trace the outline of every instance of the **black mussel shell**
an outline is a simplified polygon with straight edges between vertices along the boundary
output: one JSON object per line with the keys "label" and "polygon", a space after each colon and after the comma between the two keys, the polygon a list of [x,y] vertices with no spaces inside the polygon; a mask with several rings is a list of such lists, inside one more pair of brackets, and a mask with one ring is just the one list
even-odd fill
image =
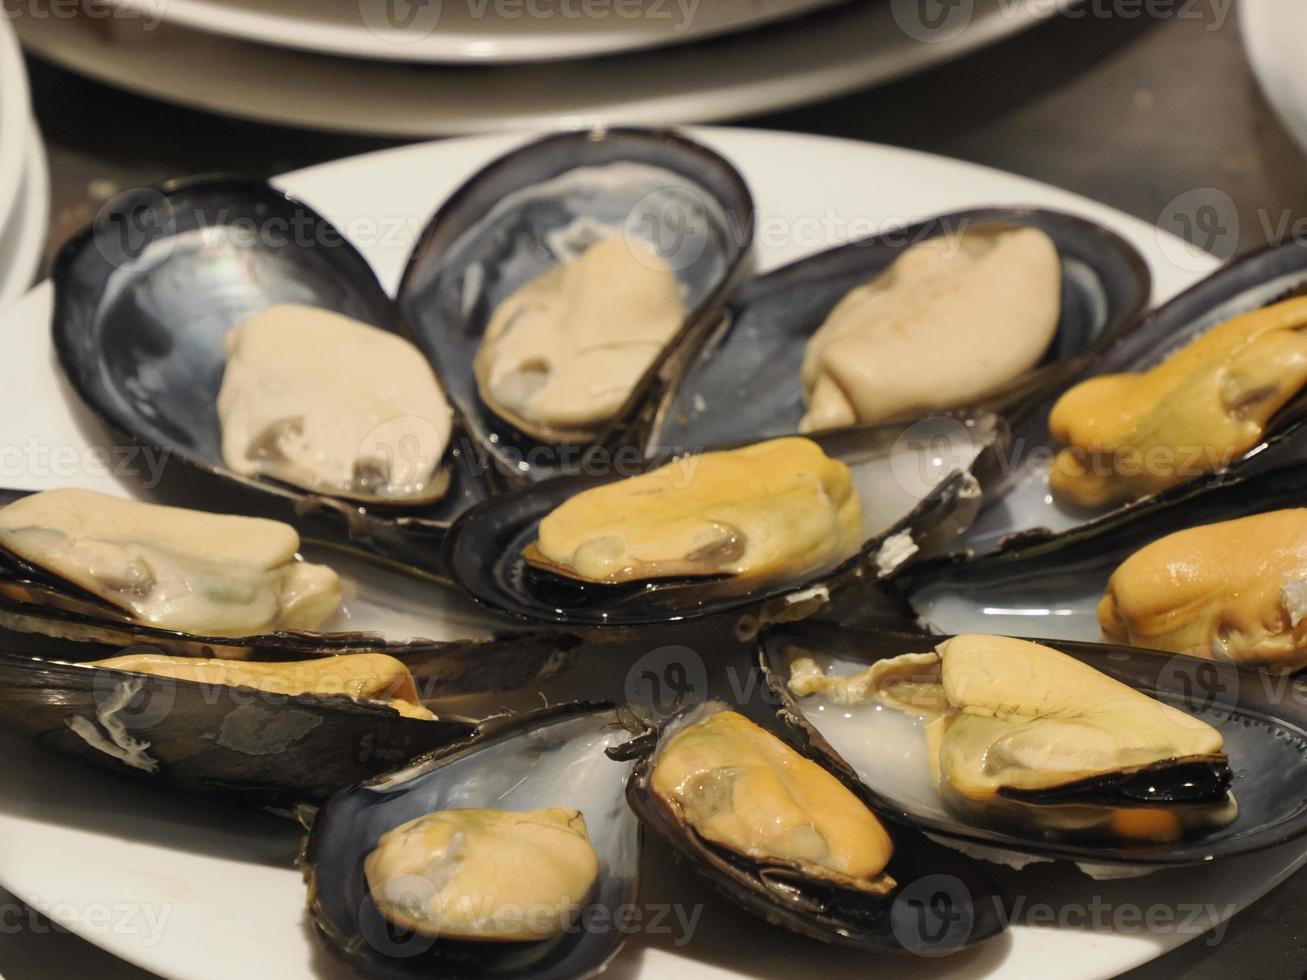
{"label": "black mussel shell", "polygon": [[[436,365],[478,448],[509,486],[577,470],[586,450],[609,452],[634,443],[632,432],[723,309],[730,290],[745,268],[755,226],[752,197],[742,177],[728,161],[701,144],[673,131],[613,128],[560,133],[525,145],[495,160],[473,176],[440,207],[419,239],[399,288],[399,303],[421,346]],[[598,234],[626,233],[652,246],[668,260],[684,287],[687,315],[681,331],[649,369],[606,431],[584,445],[548,445],[495,414],[479,396],[472,363],[493,312],[512,292],[593,242]]]}
{"label": "black mussel shell", "polygon": [[1012,537],[999,550],[979,556],[959,554],[920,563],[886,586],[903,600],[905,613],[931,631],[943,633],[975,632],[1038,636],[1093,642],[1103,639],[1096,610],[1114,570],[1131,555],[1155,541],[1183,529],[1304,505],[1307,482],[1307,466],[1296,465],[1260,473],[1228,472],[1177,487],[1060,534],[1034,532]]}
{"label": "black mussel shell", "polygon": [[238,491],[245,507],[288,521],[304,531],[348,541],[406,563],[438,573],[440,539],[450,519],[487,494],[483,478],[467,449],[457,417],[445,464],[451,483],[441,500],[420,506],[370,505],[321,495],[268,478],[239,476],[224,466],[216,401],[226,363],[223,338],[231,328],[276,302],[295,302],[325,308],[395,333],[405,333],[397,310],[361,254],[317,212],[260,180],[203,176],[136,191],[117,202],[63,248],[55,264],[54,342],[62,369],[80,398],[111,428],[184,464],[184,469],[218,479],[222,492]]}
{"label": "black mussel shell", "polygon": [[[1048,417],[1058,398],[1074,384],[1096,375],[1149,369],[1212,328],[1239,315],[1279,302],[1307,288],[1307,245],[1295,242],[1265,249],[1229,263],[1152,312],[1135,328],[1112,343],[1084,372],[1069,380],[1035,407],[1013,431],[1011,459],[1006,462],[1006,473],[964,542],[979,553],[995,550],[1008,535],[1036,531],[1065,532],[1106,514],[1059,503],[1049,488],[1049,468],[1060,446],[1048,433]],[[1225,470],[1234,473],[1256,472],[1303,460],[1307,453],[1303,424],[1307,419],[1306,392],[1286,406],[1271,420],[1264,439]],[[1188,483],[1201,486],[1221,476],[1218,471],[1196,477]]]}
{"label": "black mussel shell", "polygon": [[[644,825],[664,839],[685,863],[731,901],[768,922],[807,937],[844,946],[880,950],[907,950],[933,956],[958,951],[1004,932],[1008,920],[1006,896],[972,861],[931,841],[907,827],[889,826],[895,852],[885,872],[897,882],[893,890],[883,895],[866,894],[802,875],[797,868],[778,861],[763,864],[706,841],[656,799],[649,785],[660,744],[679,731],[729,707],[724,702],[707,702],[679,712],[660,727],[610,754],[638,760],[626,789],[627,800]],[[857,794],[861,788],[841,771],[826,766]],[[805,746],[795,747],[825,767],[823,756]]]}
{"label": "black mussel shell", "polygon": [[[866,542],[860,552],[837,566],[795,582],[773,582],[743,593],[728,579],[671,579],[617,586],[579,582],[535,568],[523,559],[523,549],[537,539],[539,522],[566,499],[587,489],[653,468],[653,461],[587,475],[559,477],[516,492],[495,496],[464,515],[451,530],[446,543],[446,562],[456,582],[488,607],[530,621],[593,627],[648,625],[734,612],[743,613],[742,628],[751,633],[765,620],[808,615],[840,591],[854,595],[908,563],[944,551],[970,522],[979,506],[981,489],[991,477],[1006,428],[996,416],[982,415],[944,415],[908,424],[848,429],[815,436],[826,453],[848,464],[862,501]],[[911,543],[907,554],[895,554],[895,543]]]}
{"label": "black mussel shell", "polygon": [[[499,717],[486,722],[472,740],[437,752],[335,795],[315,816],[300,860],[308,888],[310,913],[320,936],[333,951],[373,977],[456,976],[468,979],[488,975],[545,980],[589,977],[601,972],[620,948],[625,935],[610,924],[621,921],[615,912],[636,900],[640,844],[640,826],[622,796],[632,765],[605,758],[605,749],[623,744],[644,729],[627,711],[607,705],[575,704],[515,717]],[[395,927],[384,920],[370,898],[362,863],[384,833],[418,816],[453,807],[484,807],[512,810],[530,810],[558,805],[581,810],[600,862],[599,881],[576,925],[559,939],[538,943],[481,943],[433,939]],[[609,924],[601,928],[586,927],[591,920]]]}
{"label": "black mussel shell", "polygon": [[1031,226],[1046,232],[1056,243],[1063,265],[1062,315],[1057,334],[1042,363],[985,402],[1015,423],[1051,389],[1076,372],[1135,323],[1150,297],[1151,279],[1147,266],[1134,247],[1112,232],[1082,218],[1046,210],[1026,208],[986,208],[943,215],[891,232],[841,246],[786,265],[747,284],[730,304],[727,317],[663,398],[647,441],[652,449],[691,447],[795,433],[806,410],[799,373],[808,340],[843,297],[887,268],[905,249],[927,239],[990,226]]}
{"label": "black mussel shell", "polygon": [[889,722],[883,735],[872,740],[860,734],[856,740],[875,751],[858,755],[841,720],[849,711],[823,712],[818,698],[797,698],[788,689],[790,659],[797,654],[859,670],[882,659],[933,650],[943,637],[873,631],[813,620],[764,631],[759,642],[759,661],[786,719],[832,759],[845,774],[859,782],[867,799],[879,810],[943,840],[1040,858],[1142,870],[1184,866],[1265,850],[1307,834],[1307,692],[1283,678],[1274,678],[1248,668],[1122,646],[1039,639],[1043,642],[1148,695],[1187,712],[1218,729],[1224,737],[1229,767],[1217,759],[1186,760],[1153,768],[1149,781],[1142,769],[1066,788],[1078,802],[1110,795],[1122,803],[1213,801],[1233,774],[1232,790],[1240,808],[1236,819],[1225,826],[1196,833],[1177,842],[1053,839],[1033,830],[965,819],[949,807],[930,778],[921,729],[892,712],[876,712],[876,723]]}
{"label": "black mussel shell", "polygon": [[[29,738],[42,746],[102,768],[247,805],[288,810],[302,803],[317,804],[336,791],[381,772],[416,754],[468,737],[475,727],[462,720],[425,720],[405,717],[386,706],[339,696],[284,696],[241,687],[185,681],[37,657],[21,636],[0,632],[0,728]],[[92,652],[95,644],[64,644],[84,648],[83,658],[112,656],[121,650]]]}

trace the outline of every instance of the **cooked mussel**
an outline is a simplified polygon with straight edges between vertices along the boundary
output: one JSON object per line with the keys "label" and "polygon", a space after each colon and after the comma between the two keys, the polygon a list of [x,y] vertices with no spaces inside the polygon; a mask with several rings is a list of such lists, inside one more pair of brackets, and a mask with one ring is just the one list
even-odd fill
{"label": "cooked mussel", "polygon": [[1299,294],[1307,279],[1307,247],[1291,242],[1233,261],[1153,312],[1136,328],[1110,345],[1073,386],[1046,399],[1013,434],[1009,477],[997,490],[966,539],[976,551],[991,551],[1009,534],[1037,529],[1068,530],[1168,488],[1230,472],[1249,472],[1300,460],[1303,411],[1299,347],[1307,310]]}
{"label": "cooked mussel", "polygon": [[[479,466],[466,450],[459,420],[436,405],[420,419],[418,403],[396,420],[382,397],[363,397],[377,386],[359,385],[350,397],[316,402],[278,422],[254,413],[247,421],[258,423],[247,448],[256,458],[239,472],[224,455],[224,427],[218,410],[234,330],[271,311],[300,311],[291,325],[302,334],[328,336],[341,322],[384,332],[391,346],[409,346],[399,314],[361,254],[315,211],[263,182],[236,178],[197,178],[134,191],[65,245],[55,264],[54,342],[61,368],[82,400],[109,426],[183,464],[183,470],[219,480],[225,493],[238,492],[243,510],[283,519],[318,537],[330,536],[439,574],[439,541],[450,519],[487,493]],[[339,486],[320,484],[301,473],[303,460],[321,455],[300,443],[317,434],[321,411],[349,402],[379,413],[362,446],[344,431],[330,431],[358,467]],[[255,373],[243,375],[243,386],[277,400],[286,392]],[[358,357],[322,361],[332,372],[359,368]],[[431,468],[399,477],[389,469],[427,466]],[[418,492],[410,501],[392,486],[398,482]],[[231,378],[224,398],[239,401]],[[430,443],[448,443],[433,460]]]}
{"label": "cooked mussel", "polygon": [[[334,796],[315,815],[301,858],[312,918],[321,937],[333,951],[373,976],[477,976],[508,973],[535,978],[589,977],[601,971],[622,946],[616,910],[635,900],[640,847],[638,823],[622,797],[633,763],[610,760],[604,753],[643,731],[644,726],[621,710],[601,705],[573,705],[487,721],[471,740],[437,752]],[[452,826],[461,826],[463,854],[455,869],[448,860],[448,837]],[[527,866],[506,869],[503,861],[525,850],[534,852]],[[609,927],[589,928],[597,920]]]}
{"label": "cooked mussel", "polygon": [[[856,592],[910,562],[942,552],[973,516],[1004,430],[995,416],[941,416],[913,424],[854,429],[671,460],[659,468],[650,461],[629,471],[557,478],[486,502],[460,519],[447,541],[447,561],[458,583],[488,606],[525,619],[590,626],[633,626],[739,611],[746,633],[768,619],[808,615],[840,591]],[[624,543],[629,535],[649,546],[645,561],[633,560]],[[746,524],[766,547],[755,547]],[[748,474],[747,466],[760,460],[766,464]]]}
{"label": "cooked mussel", "polygon": [[[812,256],[762,276],[739,291],[724,321],[664,397],[646,441],[652,449],[699,447],[818,430],[862,419],[921,414],[930,410],[985,401],[1014,420],[1131,326],[1149,298],[1150,277],[1142,258],[1125,240],[1083,219],[1038,209],[994,208],[948,214]],[[986,309],[992,314],[993,331],[1006,333],[1023,324],[1019,338],[990,344],[979,335]],[[951,341],[939,334],[951,330],[958,334]],[[921,371],[924,360],[936,369]]]}
{"label": "cooked mussel", "polygon": [[[833,754],[885,813],[899,816],[931,834],[982,854],[1072,860],[1086,867],[1143,870],[1197,863],[1259,850],[1307,832],[1307,821],[1289,796],[1307,783],[1307,767],[1296,730],[1304,715],[1302,705],[1245,668],[1228,667],[1214,673],[1206,661],[1125,647],[1057,641],[1024,642],[992,637],[950,638],[873,631],[813,621],[771,629],[761,636],[760,661],[790,720]],[[941,646],[956,642],[959,668],[941,678]],[[991,691],[1006,678],[1022,689],[1017,694]],[[1229,800],[1232,774],[1237,816]]]}
{"label": "cooked mussel", "polygon": [[177,652],[242,658],[251,648],[311,651],[323,648],[407,648],[422,643],[484,639],[516,628],[513,621],[490,614],[442,583],[414,575],[350,549],[301,540],[291,526],[275,521],[162,506],[75,489],[38,492],[0,491],[0,627],[124,645],[146,642]]}
{"label": "cooked mussel", "polygon": [[1088,641],[1105,640],[1285,672],[1299,670],[1307,661],[1299,583],[1307,579],[1307,523],[1300,505],[1307,472],[1301,464],[1250,476],[1228,473],[1204,485],[1181,487],[1071,531],[1015,539],[994,553],[975,557],[961,555],[921,564],[890,585],[921,623],[942,633],[981,631]]}
{"label": "cooked mussel", "polygon": [[[820,753],[806,755],[721,702],[709,701],[682,711],[654,731],[611,754],[639,759],[627,788],[627,800],[645,824],[665,839],[690,867],[731,900],[771,923],[826,942],[873,949],[905,948],[940,953],[958,950],[1003,931],[1002,903],[992,884],[962,859],[906,830],[903,848],[899,847],[899,828],[886,828],[862,800],[821,762]],[[913,884],[926,875],[953,876],[946,907],[931,907],[927,921],[911,922],[908,908]]]}
{"label": "cooked mussel", "polygon": [[511,484],[576,470],[586,450],[598,447],[609,453],[634,443],[629,431],[721,312],[729,290],[743,270],[753,235],[753,204],[746,184],[730,163],[699,143],[671,131],[614,128],[558,134],[521,146],[481,169],[443,204],[420,237],[399,288],[399,303],[419,342],[439,370],[479,449]]}

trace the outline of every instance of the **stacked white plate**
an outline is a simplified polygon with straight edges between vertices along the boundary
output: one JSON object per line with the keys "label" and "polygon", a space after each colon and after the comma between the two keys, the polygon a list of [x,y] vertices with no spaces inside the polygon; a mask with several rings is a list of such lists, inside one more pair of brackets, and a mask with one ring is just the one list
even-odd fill
{"label": "stacked white plate", "polygon": [[665,124],[736,117],[820,99],[897,78],[1007,36],[1072,6],[1074,0],[1029,4],[1000,0],[968,0],[951,6],[917,0],[113,0],[74,16],[34,16],[29,0],[7,0],[24,45],[44,58],[104,81],[170,101],[246,118],[305,127],[396,135],[429,135],[611,123]]}
{"label": "stacked white plate", "polygon": [[43,253],[50,203],[47,165],[39,133],[33,120],[24,63],[16,38],[8,20],[0,15],[0,308],[21,296],[32,283]]}

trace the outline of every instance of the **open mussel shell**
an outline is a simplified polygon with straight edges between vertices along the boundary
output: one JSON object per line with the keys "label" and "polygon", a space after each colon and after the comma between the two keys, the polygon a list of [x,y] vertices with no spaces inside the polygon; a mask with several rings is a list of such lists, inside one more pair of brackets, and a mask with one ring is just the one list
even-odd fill
{"label": "open mussel shell", "polygon": [[60,364],[77,394],[107,425],[189,469],[219,480],[222,491],[241,490],[248,509],[288,521],[308,533],[327,534],[430,571],[438,571],[439,540],[450,519],[486,494],[480,471],[466,452],[457,418],[443,465],[450,479],[444,495],[434,503],[410,506],[394,501],[372,504],[321,495],[268,478],[240,476],[226,467],[222,454],[217,398],[226,365],[224,335],[244,320],[281,301],[324,308],[391,332],[403,334],[397,310],[361,254],[317,212],[260,180],[216,177],[183,180],[133,192],[115,203],[65,246],[55,264],[54,341]]}
{"label": "open mussel shell", "polygon": [[468,737],[474,727],[464,720],[428,720],[405,717],[385,705],[338,696],[274,694],[243,687],[185,681],[71,662],[121,653],[87,644],[63,644],[71,660],[51,659],[53,649],[28,644],[25,637],[0,632],[0,728],[32,739],[36,744],[98,767],[251,806],[288,810],[302,803],[318,803],[337,791],[392,767],[416,754]]}
{"label": "open mussel shell", "polygon": [[839,592],[857,593],[910,562],[946,551],[976,515],[984,485],[992,478],[1006,430],[998,417],[980,412],[974,415],[943,415],[912,423],[841,430],[813,437],[825,452],[848,465],[862,503],[865,543],[857,554],[835,566],[797,581],[776,581],[743,590],[729,579],[671,579],[617,586],[579,582],[533,568],[523,559],[523,549],[537,539],[539,522],[568,498],[587,489],[653,468],[652,461],[578,476],[559,477],[516,492],[497,495],[465,514],[452,528],[446,542],[446,562],[457,584],[492,609],[527,620],[581,627],[630,627],[735,613],[745,634],[767,621],[809,615]]}
{"label": "open mussel shell", "polygon": [[921,626],[940,633],[974,632],[1037,636],[1094,642],[1103,639],[1096,610],[1114,570],[1135,552],[1165,536],[1184,529],[1302,505],[1307,484],[1307,465],[1297,465],[1247,476],[1229,472],[1203,482],[1180,486],[1061,534],[1032,534],[1014,537],[996,551],[979,556],[956,555],[927,562],[908,571],[888,589],[906,602]]}
{"label": "open mussel shell", "polygon": [[1032,208],[988,208],[951,213],[808,257],[755,279],[739,291],[724,320],[663,397],[645,442],[653,449],[697,446],[796,433],[806,410],[799,371],[809,339],[844,295],[880,274],[908,248],[930,238],[1018,226],[1036,227],[1049,235],[1058,247],[1063,271],[1061,319],[1055,337],[1041,364],[985,402],[1015,422],[1052,387],[1056,386],[1137,321],[1150,296],[1151,280],[1147,266],[1133,246],[1103,227],[1072,215]]}
{"label": "open mussel shell", "polygon": [[[314,923],[328,947],[373,977],[453,976],[471,978],[492,975],[547,980],[592,976],[600,972],[620,949],[624,935],[613,924],[621,921],[618,910],[636,900],[640,844],[639,823],[624,801],[624,788],[634,763],[611,761],[604,753],[644,730],[627,712],[604,705],[574,704],[517,717],[499,717],[486,722],[472,740],[437,752],[334,796],[315,816],[301,858]],[[440,939],[407,932],[384,921],[371,899],[363,863],[384,833],[415,818],[447,808],[487,808],[524,812],[559,805],[582,812],[599,861],[598,882],[576,924],[558,939],[535,943],[479,943]],[[605,923],[603,928],[588,928],[591,920]]]}
{"label": "open mussel shell", "polygon": [[[512,485],[578,469],[584,452],[597,447],[609,452],[632,443],[630,431],[721,313],[730,290],[745,268],[755,226],[752,197],[742,177],[727,160],[695,141],[672,131],[614,128],[562,133],[529,143],[493,161],[472,177],[441,206],[421,235],[399,287],[398,301],[419,345],[438,366],[447,391],[483,455],[494,461],[501,476]],[[636,386],[604,432],[581,444],[529,435],[491,410],[480,397],[472,366],[487,325],[498,306],[518,288],[578,254],[600,236],[629,235],[661,254],[681,282],[686,317],[680,330]]]}
{"label": "open mussel shell", "polygon": [[[1073,384],[1096,375],[1146,370],[1216,326],[1235,317],[1278,302],[1307,287],[1307,245],[1295,241],[1256,252],[1229,263],[1151,313],[1138,326],[1116,340],[1084,372],[1044,399],[1012,433],[1013,456],[1006,465],[1007,473],[965,539],[968,546],[979,552],[993,551],[1010,534],[1042,530],[1060,532],[1085,524],[1111,511],[1094,512],[1060,502],[1049,487],[1049,471],[1059,445],[1049,434],[1048,417],[1059,396]],[[1261,470],[1301,460],[1307,455],[1302,426],[1307,419],[1307,397],[1301,395],[1273,417],[1262,440],[1224,470],[1239,473]],[[1219,477],[1219,472],[1197,475],[1192,483],[1201,484]]]}
{"label": "open mussel shell", "polygon": [[[719,712],[732,709],[725,702],[708,701],[681,711],[653,730],[611,753],[614,757],[638,759],[626,789],[627,800],[644,825],[663,838],[686,864],[734,903],[769,922],[810,938],[850,947],[880,950],[907,950],[932,956],[957,951],[1003,933],[1008,920],[1006,895],[971,861],[904,827],[888,826],[895,852],[886,870],[897,886],[885,895],[863,894],[804,876],[797,867],[778,861],[759,862],[708,842],[676,817],[655,795],[650,784],[660,749],[679,732]],[[806,745],[795,747],[828,769],[857,794],[862,788]]]}
{"label": "open mussel shell", "polygon": [[[1307,697],[1289,682],[1246,668],[1123,646],[1052,640],[1039,640],[1119,681],[1201,719],[1221,732],[1234,776],[1232,789],[1240,811],[1232,823],[1169,843],[1115,840],[1101,842],[1043,837],[1038,831],[964,819],[948,807],[930,773],[923,725],[908,715],[873,704],[833,707],[816,697],[798,698],[789,691],[790,664],[796,656],[812,657],[821,668],[843,677],[886,658],[932,651],[942,638],[866,630],[825,622],[810,621],[767,630],[759,640],[760,663],[790,722],[835,759],[846,774],[857,779],[876,808],[962,850],[994,857],[1013,855],[1075,862],[1088,869],[1153,870],[1201,863],[1267,849],[1307,834]],[[1168,794],[1179,801],[1187,790],[1178,766],[1148,781],[1149,799]],[[1102,785],[1093,789],[1135,791],[1139,787]]]}
{"label": "open mussel shell", "polygon": [[[227,659],[290,659],[361,650],[383,652],[405,659],[429,659],[434,651],[471,650],[516,646],[524,665],[539,658],[528,651],[570,646],[566,638],[523,633],[520,621],[490,612],[442,581],[348,547],[302,539],[300,553],[302,560],[329,566],[339,574],[343,596],[340,608],[317,629],[275,632],[243,636],[207,636],[133,621],[128,612],[71,582],[0,547],[0,628],[61,638],[127,646],[145,643],[178,656],[215,656]],[[0,508],[30,492],[0,490]],[[487,666],[496,658],[486,653]]]}

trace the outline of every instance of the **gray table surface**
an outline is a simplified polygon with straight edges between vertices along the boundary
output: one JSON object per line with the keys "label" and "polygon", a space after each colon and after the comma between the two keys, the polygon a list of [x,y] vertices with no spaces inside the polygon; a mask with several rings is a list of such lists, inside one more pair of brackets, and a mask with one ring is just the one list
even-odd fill
{"label": "gray table surface", "polygon": [[[1095,2],[1080,19],[1060,18],[1030,33],[914,79],[805,108],[740,121],[748,125],[892,143],[975,161],[1062,186],[1178,232],[1197,204],[1217,202],[1217,222],[1194,227],[1222,257],[1266,245],[1274,230],[1307,219],[1307,160],[1272,113],[1249,73],[1233,14],[1221,21],[1210,12],[1224,4],[1157,5],[1186,15],[1126,17],[1141,4]],[[230,120],[141,99],[33,61],[31,71],[36,114],[49,146],[53,182],[52,249],[116,190],[190,173],[224,170],[270,175],[392,144],[384,140],[286,130]],[[1257,978],[1307,978],[1307,878],[1305,871],[1237,918],[1216,945],[1200,939],[1129,975],[1132,980]],[[0,895],[0,974],[11,980],[64,976],[94,976],[124,980],[148,976],[74,938],[51,930]]]}

